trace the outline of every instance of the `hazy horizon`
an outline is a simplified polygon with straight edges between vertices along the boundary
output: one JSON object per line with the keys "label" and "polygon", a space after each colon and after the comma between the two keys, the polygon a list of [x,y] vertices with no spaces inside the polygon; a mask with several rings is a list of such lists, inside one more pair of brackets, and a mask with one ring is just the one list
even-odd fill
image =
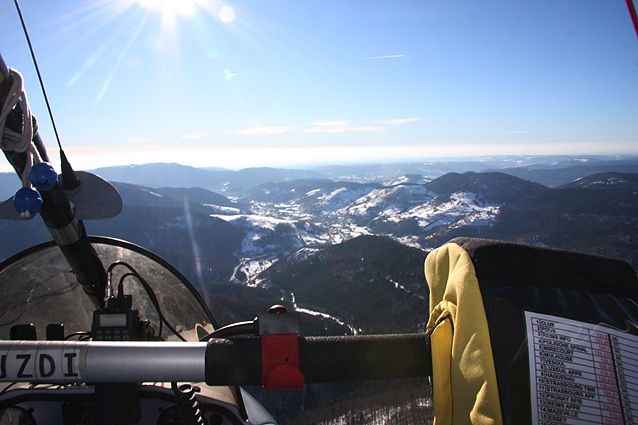
{"label": "hazy horizon", "polygon": [[[495,154],[473,155],[437,156],[389,159],[363,159],[347,161],[343,160],[326,160],[325,162],[301,163],[268,164],[258,163],[252,165],[232,167],[214,164],[208,164],[204,162],[200,165],[194,165],[176,160],[163,160],[140,162],[130,162],[116,163],[91,167],[82,167],[74,162],[72,156],[70,160],[72,165],[76,170],[90,170],[102,168],[140,166],[156,164],[173,164],[201,169],[215,169],[235,171],[248,168],[310,169],[335,166],[349,167],[401,164],[428,163],[481,162],[496,162],[511,163],[512,167],[534,164],[549,164],[553,161],[568,160],[586,160],[590,159],[607,160],[625,160],[638,159],[638,153],[589,153],[575,154],[552,153],[548,154]],[[58,151],[54,150],[48,153],[56,170],[60,173]],[[0,167],[0,172],[14,172],[8,167]]]}

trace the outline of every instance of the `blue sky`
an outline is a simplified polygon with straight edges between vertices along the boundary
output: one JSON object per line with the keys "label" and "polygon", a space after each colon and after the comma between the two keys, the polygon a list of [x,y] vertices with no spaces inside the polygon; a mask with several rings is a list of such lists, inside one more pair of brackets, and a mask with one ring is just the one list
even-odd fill
{"label": "blue sky", "polygon": [[[77,168],[159,161],[234,168],[258,165],[285,165],[465,155],[581,153],[638,153],[638,43],[624,0],[449,1],[311,1],[103,0],[33,1],[23,1],[22,7],[40,63],[64,147]],[[53,153],[55,142],[12,0],[0,0],[0,14],[3,23],[0,50],[7,64],[25,74],[30,102],[40,121],[42,135]]]}

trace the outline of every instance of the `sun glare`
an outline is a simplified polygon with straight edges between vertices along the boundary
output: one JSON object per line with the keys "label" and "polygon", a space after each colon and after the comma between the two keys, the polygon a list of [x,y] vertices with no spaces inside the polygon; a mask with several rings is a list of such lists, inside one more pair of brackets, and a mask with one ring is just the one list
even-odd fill
{"label": "sun glare", "polygon": [[191,18],[201,9],[212,16],[216,16],[223,24],[229,24],[235,22],[236,16],[234,8],[228,5],[219,6],[219,1],[213,0],[133,0],[141,7],[149,11],[152,11],[161,15],[163,24],[163,29],[175,29],[178,18]]}
{"label": "sun glare", "polygon": [[196,4],[196,0],[139,0],[139,4],[144,8],[160,12],[164,18],[173,19],[177,16],[191,16],[195,8]]}
{"label": "sun glare", "polygon": [[221,22],[226,23],[232,23],[235,19],[235,12],[234,10],[231,6],[225,5],[220,8],[219,13],[218,15]]}

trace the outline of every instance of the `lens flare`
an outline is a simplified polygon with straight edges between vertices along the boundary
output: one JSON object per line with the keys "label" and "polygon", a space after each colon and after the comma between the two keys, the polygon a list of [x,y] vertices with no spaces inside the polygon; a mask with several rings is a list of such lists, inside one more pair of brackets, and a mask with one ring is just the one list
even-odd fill
{"label": "lens flare", "polygon": [[220,21],[227,24],[232,23],[235,19],[235,12],[234,10],[231,6],[225,5],[220,8],[218,15]]}

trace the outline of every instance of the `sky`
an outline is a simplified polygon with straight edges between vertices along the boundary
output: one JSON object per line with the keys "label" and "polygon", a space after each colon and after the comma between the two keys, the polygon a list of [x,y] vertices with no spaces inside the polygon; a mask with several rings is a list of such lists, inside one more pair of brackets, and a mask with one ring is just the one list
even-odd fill
{"label": "sky", "polygon": [[[624,0],[459,0],[455,1],[307,0],[137,0],[22,0],[21,6],[35,48],[64,149],[76,168],[175,161],[186,165],[234,168],[253,166],[294,166],[365,161],[414,160],[434,157],[524,154],[638,154],[638,41]],[[56,143],[13,1],[0,0],[0,51],[7,65],[22,72],[31,107],[39,120],[41,134],[53,157]]]}

